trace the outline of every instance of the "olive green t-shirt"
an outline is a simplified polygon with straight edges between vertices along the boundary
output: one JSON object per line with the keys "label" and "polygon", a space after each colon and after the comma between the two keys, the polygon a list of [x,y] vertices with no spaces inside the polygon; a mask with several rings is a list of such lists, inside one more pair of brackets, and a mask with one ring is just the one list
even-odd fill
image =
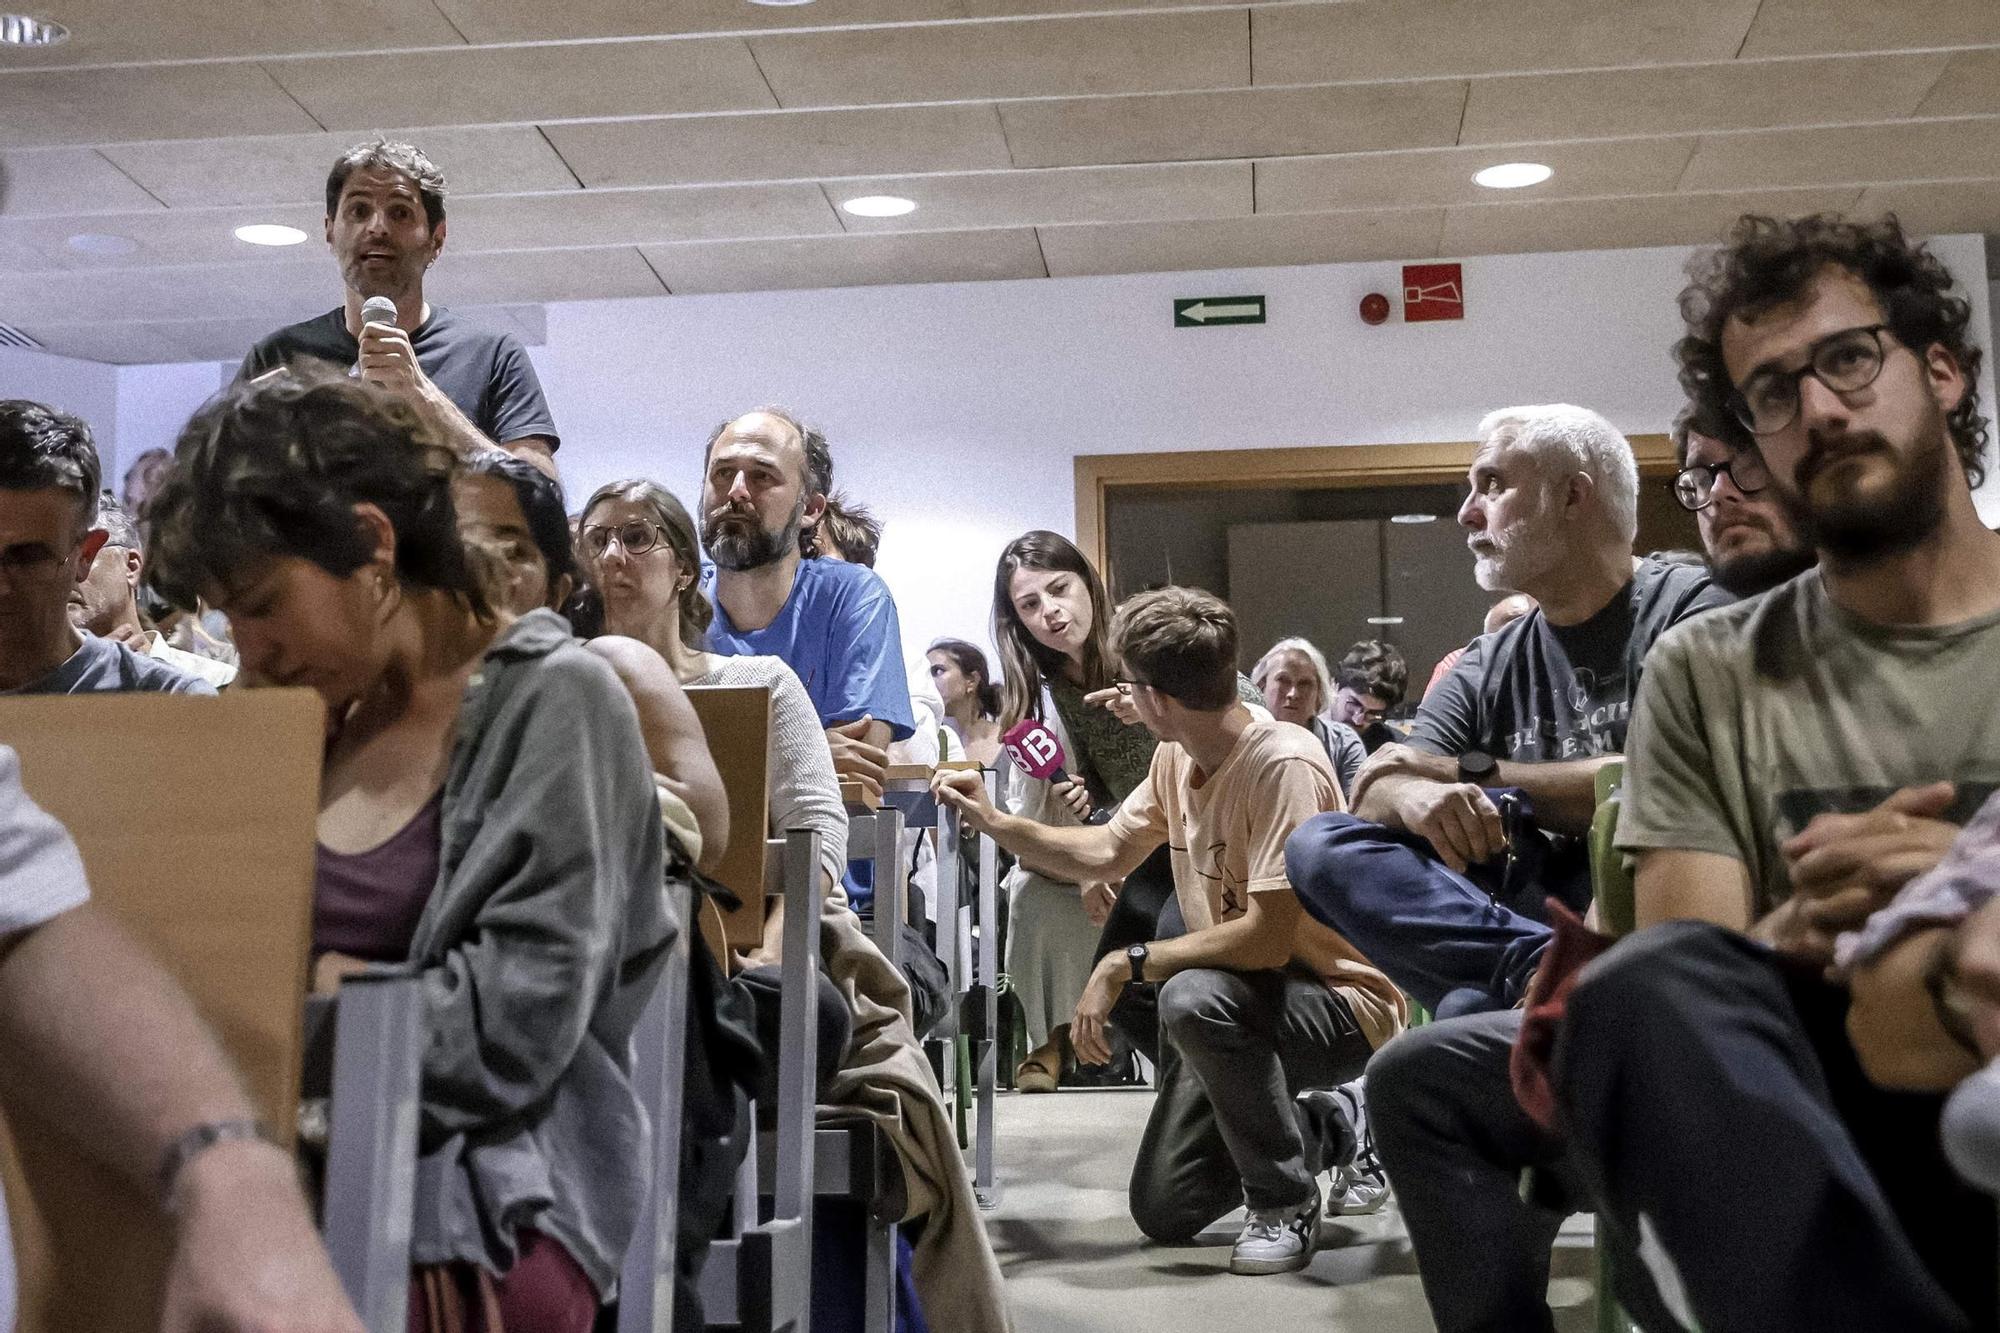
{"label": "olive green t-shirt", "polygon": [[1945,780],[1959,786],[1949,819],[1962,825],[2000,784],[2000,613],[1943,627],[1895,627],[1866,623],[1832,603],[1815,569],[1755,599],[1706,613],[1669,631],[1648,656],[1627,740],[1624,794],[1616,844],[1622,850],[1679,849],[1719,853],[1746,863],[1755,895],[1752,917],[1761,917],[1790,897],[1789,875],[1778,846],[1821,813],[1868,810],[1900,788]]}

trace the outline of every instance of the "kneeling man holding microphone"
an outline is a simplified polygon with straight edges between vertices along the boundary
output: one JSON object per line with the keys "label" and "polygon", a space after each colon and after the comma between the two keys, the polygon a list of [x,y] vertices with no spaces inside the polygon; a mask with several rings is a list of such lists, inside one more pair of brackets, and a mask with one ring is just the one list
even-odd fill
{"label": "kneeling man holding microphone", "polygon": [[1324,750],[1307,730],[1257,717],[1237,698],[1237,628],[1230,608],[1204,591],[1171,587],[1139,594],[1119,607],[1110,636],[1122,673],[1117,687],[1161,742],[1147,778],[1103,825],[1053,827],[1002,813],[988,802],[977,773],[939,773],[936,794],[1005,849],[1077,882],[1119,880],[1165,841],[1186,933],[1107,955],[1092,974],[1074,1016],[1070,1037],[1082,1061],[1108,1060],[1105,1019],[1127,984],[1157,984],[1162,1040],[1160,1091],[1133,1169],[1129,1200],[1136,1224],[1156,1241],[1185,1242],[1241,1203],[1249,1214],[1231,1257],[1232,1272],[1258,1274],[1303,1269],[1315,1249],[1321,1205],[1317,1174],[1344,1166],[1356,1151],[1356,1133],[1331,1090],[1357,1077],[1371,1054],[1404,1026],[1404,1002],[1396,988],[1341,937],[1304,914],[1284,870],[1285,841],[1305,820],[1345,805]]}

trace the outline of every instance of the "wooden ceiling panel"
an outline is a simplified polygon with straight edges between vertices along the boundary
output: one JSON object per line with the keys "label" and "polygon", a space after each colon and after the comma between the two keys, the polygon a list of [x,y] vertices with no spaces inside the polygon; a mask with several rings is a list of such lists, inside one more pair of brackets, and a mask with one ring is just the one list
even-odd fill
{"label": "wooden ceiling panel", "polygon": [[54,3],[22,6],[29,13],[58,20],[71,31],[68,42],[45,48],[0,47],[0,70],[49,66],[230,58],[336,50],[367,50],[463,44],[464,37],[429,0],[258,0],[250,5],[237,0],[58,0]]}
{"label": "wooden ceiling panel", "polygon": [[[1348,209],[1487,202],[1501,193],[1521,199],[1666,192],[1674,189],[1697,142],[1690,137],[1532,145],[1500,151],[1488,148],[1270,160],[1257,163],[1257,212],[1315,212]],[[1476,185],[1471,177],[1483,167],[1516,160],[1527,160],[1550,165],[1556,174],[1542,184],[1515,191],[1492,191]]]}
{"label": "wooden ceiling panel", "polygon": [[644,254],[672,292],[678,294],[918,283],[1040,278],[1047,275],[1033,229],[997,229],[971,232],[932,232],[698,243],[645,247]]}
{"label": "wooden ceiling panel", "polygon": [[865,194],[907,197],[920,205],[915,212],[899,218],[865,218],[842,213],[842,224],[852,232],[908,231],[1187,217],[1242,216],[1252,212],[1251,171],[1249,163],[1204,163],[1146,166],[1014,171],[960,176],[886,178],[843,182],[827,188],[836,203]]}
{"label": "wooden ceiling panel", "polygon": [[978,103],[578,123],[549,126],[546,134],[574,174],[590,188],[705,183],[733,180],[815,179],[833,176],[996,169],[1009,166],[1008,146],[992,106]]}
{"label": "wooden ceiling panel", "polygon": [[1313,214],[1265,215],[1243,218],[1044,227],[1039,232],[1051,277],[1202,269],[1314,264],[1399,258],[1418,259],[1436,256],[1445,215],[1442,208]]}
{"label": "wooden ceiling panel", "polygon": [[1253,10],[1255,83],[1298,84],[1469,75],[1733,59],[1758,7],[1758,0],[1515,0],[1499,13],[1488,0],[1361,0],[1345,4],[1281,6]]}
{"label": "wooden ceiling panel", "polygon": [[0,217],[81,215],[155,209],[163,205],[104,156],[89,148],[0,152]]}
{"label": "wooden ceiling panel", "polygon": [[1029,167],[1240,158],[1447,146],[1456,142],[1468,87],[1462,80],[1269,89],[1007,102],[998,109],[1016,165]]}
{"label": "wooden ceiling panel", "polygon": [[744,43],[731,37],[705,40],[589,43],[556,46],[467,48],[398,54],[291,59],[265,62],[264,69],[326,129],[365,132],[386,124],[417,127],[544,121],[589,117],[756,110],[775,104]]}
{"label": "wooden ceiling panel", "polygon": [[1953,59],[1944,52],[1873,57],[1767,61],[1499,77],[1473,81],[1460,138],[1466,144],[1532,142],[1574,137],[1618,137],[1853,123],[1902,117],[1914,113]]}
{"label": "wooden ceiling panel", "polygon": [[310,131],[321,127],[257,65],[243,62],[182,65],[126,66],[0,73],[0,148],[93,144],[140,139],[199,138]]}
{"label": "wooden ceiling panel", "polygon": [[2000,44],[2000,7],[1987,0],[1898,0],[1890,5],[1871,0],[1764,0],[1740,53],[1746,58],[1844,52],[1886,52]]}
{"label": "wooden ceiling panel", "polygon": [[1990,177],[2000,172],[2000,117],[1704,137],[1680,187],[1690,192],[1912,180]]}
{"label": "wooden ceiling panel", "polygon": [[1484,254],[1716,243],[1733,220],[1747,212],[1787,214],[1843,209],[1852,205],[1858,192],[1852,189],[1726,193],[1486,204],[1448,210],[1442,247],[1450,254]]}
{"label": "wooden ceiling panel", "polygon": [[1247,86],[1249,82],[1249,23],[1244,9],[763,36],[748,42],[781,105],[793,108],[928,101],[1106,94]]}
{"label": "wooden ceiling panel", "polygon": [[839,233],[840,225],[816,184],[802,183],[619,191],[574,191],[550,195],[469,199],[454,210],[450,238],[456,251],[535,250],[582,246],[631,245],[699,239]]}

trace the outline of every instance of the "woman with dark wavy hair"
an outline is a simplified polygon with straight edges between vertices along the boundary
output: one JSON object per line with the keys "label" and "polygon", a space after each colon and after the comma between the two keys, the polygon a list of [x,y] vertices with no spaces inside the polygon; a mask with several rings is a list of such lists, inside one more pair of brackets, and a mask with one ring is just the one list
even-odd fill
{"label": "woman with dark wavy hair", "polygon": [[188,423],[147,519],[156,582],[179,602],[201,597],[227,614],[249,678],[315,689],[328,708],[313,912],[314,978],[322,989],[372,962],[409,965],[422,980],[425,1031],[409,1328],[425,1333],[466,1326],[486,1332],[587,1333],[615,1283],[646,1192],[630,1165],[650,1156],[645,1118],[632,1085],[632,1036],[676,929],[667,911],[665,840],[649,762],[632,702],[607,666],[576,643],[562,619],[542,609],[509,621],[494,606],[459,534],[451,490],[456,460],[404,402],[335,371],[285,370],[231,388]]}
{"label": "woman with dark wavy hair", "polygon": [[[1028,716],[1043,722],[1061,741],[1071,782],[1060,789],[1017,773],[1009,788],[1009,811],[1047,822],[1068,822],[1122,802],[1147,776],[1157,742],[1116,688],[1116,664],[1109,646],[1111,603],[1098,573],[1074,543],[1056,533],[1036,529],[1007,544],[996,566],[991,629],[1005,668],[999,723],[1003,731]],[[1102,928],[1084,975],[1106,953],[1183,931],[1164,845],[1119,886],[1078,886],[1089,922]],[[1130,987],[1114,1009],[1113,1024],[1150,1059],[1157,1057],[1157,1019],[1147,987]],[[1022,1068],[1038,1084],[1048,1078],[1028,1065],[1050,1068],[1047,1051],[1036,1050]],[[1239,675],[1239,695],[1262,710],[1262,695]]]}

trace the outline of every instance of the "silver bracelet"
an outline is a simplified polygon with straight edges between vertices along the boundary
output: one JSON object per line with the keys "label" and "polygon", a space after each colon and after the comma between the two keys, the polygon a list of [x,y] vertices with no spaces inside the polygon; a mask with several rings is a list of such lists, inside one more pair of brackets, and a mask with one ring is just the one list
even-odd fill
{"label": "silver bracelet", "polygon": [[182,1133],[163,1153],[156,1175],[158,1194],[163,1210],[172,1215],[174,1190],[186,1167],[197,1157],[210,1148],[225,1142],[249,1140],[261,1141],[283,1150],[284,1145],[261,1121],[237,1119],[208,1122],[197,1125]]}

